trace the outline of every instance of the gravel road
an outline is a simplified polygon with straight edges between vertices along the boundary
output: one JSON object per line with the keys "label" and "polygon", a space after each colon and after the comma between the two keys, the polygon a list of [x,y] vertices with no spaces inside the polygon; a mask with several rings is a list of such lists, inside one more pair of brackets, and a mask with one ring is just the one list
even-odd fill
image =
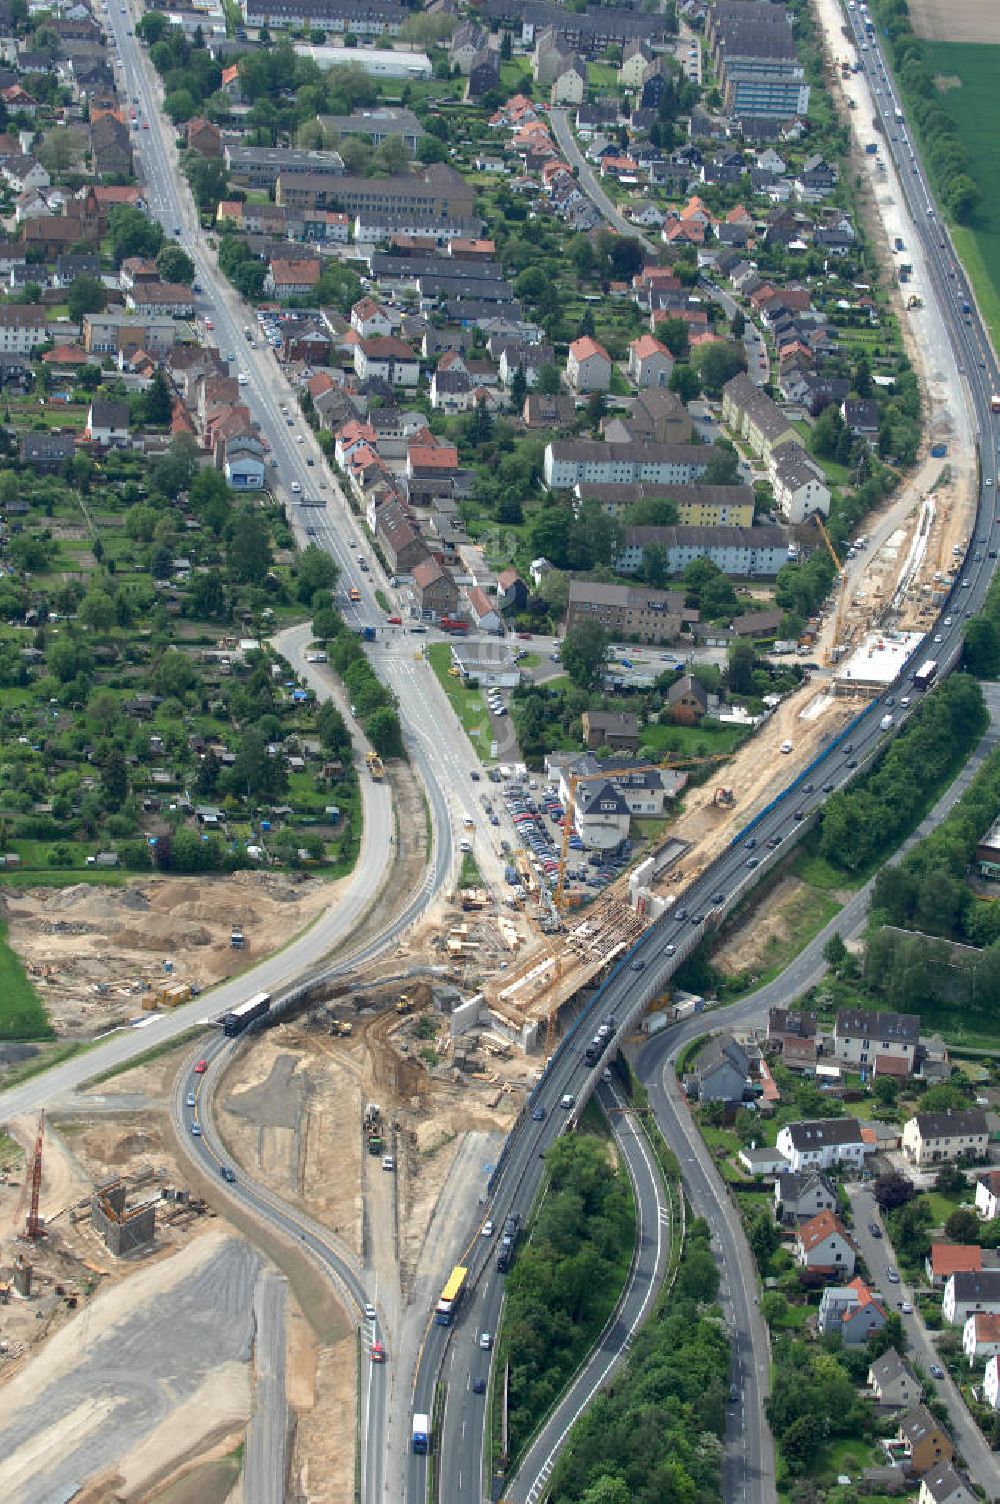
{"label": "gravel road", "polygon": [[262,1261],[243,1240],[208,1235],[175,1257],[98,1296],[5,1388],[3,1412],[10,1420],[0,1426],[0,1493],[6,1504],[47,1504],[102,1474],[128,1470],[128,1453],[144,1446],[149,1467],[149,1444],[156,1428],[164,1427],[157,1439],[162,1457],[181,1456],[194,1439],[188,1430],[170,1449],[168,1431],[174,1412],[188,1403],[204,1383],[205,1430],[211,1430],[217,1378],[219,1409],[237,1424],[249,1383],[239,1383],[240,1367],[248,1377],[255,1332],[253,1292]]}

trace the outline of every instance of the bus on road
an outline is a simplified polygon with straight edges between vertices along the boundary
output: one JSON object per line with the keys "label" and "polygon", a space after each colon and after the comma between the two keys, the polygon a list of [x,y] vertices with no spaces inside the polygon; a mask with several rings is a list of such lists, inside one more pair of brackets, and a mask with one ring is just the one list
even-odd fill
{"label": "bus on road", "polygon": [[465,1288],[468,1272],[467,1267],[455,1266],[447,1280],[436,1308],[436,1323],[447,1326],[451,1324]]}

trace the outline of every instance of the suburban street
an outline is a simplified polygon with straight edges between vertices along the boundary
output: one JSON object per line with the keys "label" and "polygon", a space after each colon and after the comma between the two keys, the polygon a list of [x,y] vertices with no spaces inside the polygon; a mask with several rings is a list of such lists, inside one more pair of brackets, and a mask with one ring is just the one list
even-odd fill
{"label": "suburban street", "polygon": [[[930,1374],[931,1363],[946,1367],[939,1359],[935,1344],[917,1310],[915,1292],[902,1278],[900,1284],[891,1284],[885,1276],[889,1267],[899,1270],[898,1261],[870,1187],[855,1183],[848,1188],[854,1223],[852,1235],[868,1268],[873,1288],[879,1292],[886,1308],[900,1314],[906,1339],[907,1355],[921,1370],[935,1392],[934,1397],[944,1402],[948,1411],[948,1427],[972,1481],[982,1487],[988,1500],[998,1497],[998,1461],[969,1412],[957,1386],[946,1370],[944,1379],[936,1380]],[[883,1238],[875,1239],[869,1231],[871,1223],[883,1227]],[[913,1307],[913,1314],[902,1314],[899,1308],[904,1301]]]}
{"label": "suburban street", "polygon": [[570,166],[576,169],[579,185],[599,210],[610,225],[620,233],[636,240],[646,252],[655,258],[658,254],[657,247],[618,211],[613,202],[600,185],[599,181],[577,144],[565,110],[560,108],[550,108],[549,115],[555,140]]}

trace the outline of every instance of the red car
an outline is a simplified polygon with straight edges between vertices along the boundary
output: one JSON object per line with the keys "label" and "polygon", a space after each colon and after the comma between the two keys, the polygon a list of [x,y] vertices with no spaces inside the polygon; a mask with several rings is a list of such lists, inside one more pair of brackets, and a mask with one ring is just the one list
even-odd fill
{"label": "red car", "polygon": [[385,1361],[385,1352],[381,1342],[377,1341],[372,1344],[371,1351],[371,1361],[374,1363],[381,1363]]}
{"label": "red car", "polygon": [[516,635],[521,640],[531,640],[532,636],[531,632],[525,631],[519,631]]}
{"label": "red car", "polygon": [[202,1058],[196,1065],[194,1069],[196,1074],[202,1074],[206,1072],[208,1068],[208,1062]]}
{"label": "red car", "polygon": [[402,618],[398,615],[391,615],[387,617],[388,624],[398,625],[402,625]]}

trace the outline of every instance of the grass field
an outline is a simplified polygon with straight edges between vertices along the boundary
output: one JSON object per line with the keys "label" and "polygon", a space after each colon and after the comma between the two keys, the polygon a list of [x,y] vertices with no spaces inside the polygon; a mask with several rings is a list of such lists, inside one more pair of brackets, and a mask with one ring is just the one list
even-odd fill
{"label": "grass field", "polygon": [[6,942],[6,926],[0,923],[0,1039],[22,1041],[52,1039],[54,1035],[41,1002],[30,983],[19,959]]}
{"label": "grass field", "polygon": [[969,155],[970,171],[983,197],[968,226],[953,228],[953,238],[973,285],[978,305],[988,325],[995,348],[1000,344],[1000,200],[996,192],[997,139],[1000,134],[1000,91],[996,88],[1000,67],[1000,47],[962,43],[932,43],[927,48],[936,78],[947,81],[961,80],[961,87],[944,87],[940,92],[941,105],[954,119]]}
{"label": "grass field", "polygon": [[450,664],[450,645],[446,643],[430,644],[426,649],[426,656],[439,680],[481,761],[488,764],[492,760],[489,755],[492,729],[490,719],[482,693],[479,689],[466,688],[461,679],[453,677],[447,672]]}

